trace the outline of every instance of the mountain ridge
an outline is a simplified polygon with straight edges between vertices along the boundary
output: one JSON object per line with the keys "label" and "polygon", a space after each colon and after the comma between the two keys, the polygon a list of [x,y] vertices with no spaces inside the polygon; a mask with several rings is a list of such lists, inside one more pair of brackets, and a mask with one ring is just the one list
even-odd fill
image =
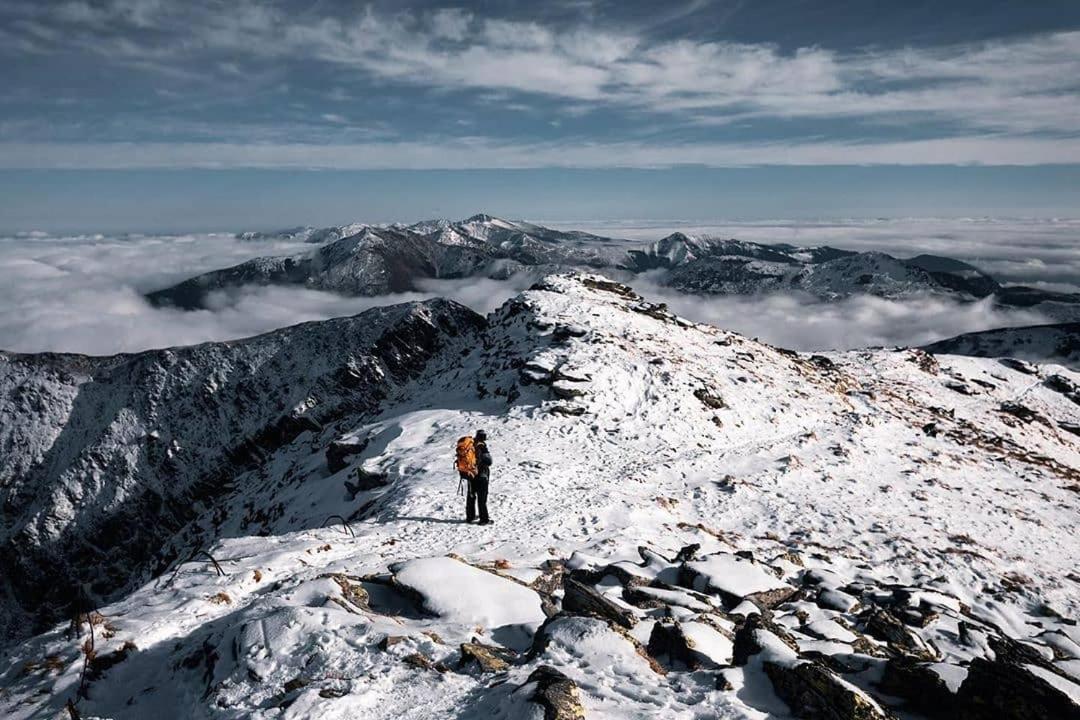
{"label": "mountain ridge", "polygon": [[8,458],[0,472],[2,596],[7,598],[0,624],[5,636],[13,633],[21,618],[54,619],[68,601],[65,588],[87,584],[93,597],[106,597],[133,582],[124,574],[169,562],[157,555],[169,533],[190,521],[195,507],[209,513],[233,474],[258,462],[266,451],[346,415],[367,412],[456,336],[476,331],[483,319],[468,309],[443,299],[369,310],[354,317],[304,323],[246,339],[112,356],[0,353],[0,407],[8,420],[0,431],[0,444]]}
{"label": "mountain ridge", "polygon": [[[1066,717],[1080,707],[1073,699],[1080,635],[1069,619],[1080,614],[1074,536],[1080,471],[1080,408],[1053,375],[1080,381],[1076,373],[905,349],[798,354],[682,318],[602,275],[576,274],[549,276],[493,312],[476,332],[439,350],[377,407],[265,449],[255,467],[238,469],[222,502],[179,529],[157,577],[95,608],[98,619],[56,626],[10,650],[11,669],[0,674],[0,710],[14,718],[51,717],[73,699],[82,715],[225,717],[280,713],[385,717],[540,717],[545,697],[563,687],[586,717],[662,716],[689,720],[705,710],[737,719],[786,714],[811,687],[837,715],[854,706],[874,720],[929,703],[964,720],[976,720],[979,707]],[[493,455],[492,526],[465,525],[452,462],[454,441],[485,428]],[[303,334],[284,354],[308,357]],[[96,631],[95,661],[78,649]],[[199,546],[212,558],[189,558]]]}
{"label": "mountain ridge", "polygon": [[573,269],[599,270],[625,281],[645,272],[662,285],[684,293],[704,295],[755,295],[799,291],[826,302],[865,294],[898,299],[920,295],[938,295],[966,303],[991,296],[998,307],[1034,309],[1057,321],[1080,321],[1080,296],[1001,284],[972,264],[942,256],[922,254],[906,260],[881,252],[855,252],[825,246],[799,247],[788,244],[771,245],[675,232],[652,243],[638,244],[576,231],[554,230],[530,223],[477,214],[463,221],[440,220],[382,226],[364,225],[342,226],[338,237],[305,254],[255,259],[230,268],[213,271],[146,295],[151,304],[191,309],[204,308],[211,293],[226,293],[247,285],[293,285],[350,295],[376,295],[417,290],[420,280],[480,277],[502,279],[521,272],[538,278],[551,272]]}

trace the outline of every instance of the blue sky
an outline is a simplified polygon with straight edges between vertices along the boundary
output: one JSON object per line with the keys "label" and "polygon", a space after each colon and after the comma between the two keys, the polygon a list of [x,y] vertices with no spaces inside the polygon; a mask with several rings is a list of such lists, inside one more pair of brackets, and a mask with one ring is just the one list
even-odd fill
{"label": "blue sky", "polygon": [[52,3],[9,0],[0,5],[0,190],[0,229],[173,229],[401,219],[484,210],[533,218],[705,218],[995,214],[1080,215],[1080,3],[823,1],[687,2],[418,3],[78,1]]}

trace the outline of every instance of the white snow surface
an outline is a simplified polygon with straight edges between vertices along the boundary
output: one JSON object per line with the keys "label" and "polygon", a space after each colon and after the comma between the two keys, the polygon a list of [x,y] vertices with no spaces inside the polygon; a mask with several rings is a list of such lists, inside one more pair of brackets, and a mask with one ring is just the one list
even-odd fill
{"label": "white snow surface", "polygon": [[695,590],[703,591],[710,587],[740,597],[755,593],[766,592],[788,585],[776,576],[750,561],[733,555],[717,554],[700,561],[689,563],[689,567],[701,575],[695,583]]}
{"label": "white snow surface", "polygon": [[[727,554],[744,548],[763,558],[796,548],[811,568],[837,577],[829,593],[856,577],[899,586],[928,583],[1017,638],[1032,638],[1047,628],[1028,611],[1045,603],[1067,618],[1080,615],[1078,526],[1080,441],[1057,423],[1080,423],[1080,406],[1041,383],[1042,375],[1080,376],[1061,366],[1043,366],[1036,377],[985,359],[941,355],[935,364],[918,351],[858,351],[810,359],[712,327],[679,320],[590,276],[553,276],[493,313],[482,348],[448,356],[393,399],[378,418],[328,439],[309,433],[267,458],[262,468],[234,477],[235,497],[210,550],[227,574],[219,577],[205,560],[193,561],[98,610],[110,629],[96,638],[99,656],[132,641],[138,649],[92,684],[79,705],[83,718],[478,718],[535,716],[525,680],[539,664],[553,665],[578,683],[588,718],[760,718],[785,715],[758,668],[725,670],[736,690],[716,691],[715,675],[656,673],[627,636],[599,620],[576,617],[553,620],[548,649],[508,668],[499,678],[454,670],[463,640],[501,644],[498,627],[542,621],[536,594],[497,569],[501,564],[531,577],[546,561],[579,553],[579,565],[637,561],[639,545],[670,557],[686,544],[699,543],[710,579],[739,596],[785,583],[765,569]],[[78,687],[83,657],[65,624],[5,652],[0,670],[0,715],[10,718],[58,718]],[[452,460],[454,440],[485,428],[493,456],[490,526],[465,525]],[[540,367],[573,367],[583,378],[580,397],[557,399],[545,384],[521,384],[519,369],[532,360]],[[329,473],[319,443],[338,438],[372,438],[340,473]],[[396,570],[397,581],[425,595],[437,617],[411,611],[387,585],[365,579]],[[341,483],[358,469],[385,474],[388,484],[346,500]],[[352,578],[370,594],[371,610],[354,605],[331,574]],[[760,630],[770,660],[796,663],[794,651]],[[418,668],[402,660],[418,652],[452,668],[446,672]],[[1021,403],[1039,418],[1026,421],[1001,410],[1002,403]],[[357,517],[349,526],[320,526],[329,513]],[[728,649],[712,635],[701,649],[722,656]],[[976,389],[970,396],[946,387],[959,379]],[[1025,578],[1018,591],[1004,590],[1004,578]],[[820,621],[844,614],[820,610]]]}
{"label": "white snow surface", "polygon": [[425,607],[441,617],[455,622],[495,628],[511,625],[525,625],[535,630],[545,618],[537,592],[514,582],[448,557],[434,557],[407,561],[391,567],[399,583],[420,593],[425,598]]}

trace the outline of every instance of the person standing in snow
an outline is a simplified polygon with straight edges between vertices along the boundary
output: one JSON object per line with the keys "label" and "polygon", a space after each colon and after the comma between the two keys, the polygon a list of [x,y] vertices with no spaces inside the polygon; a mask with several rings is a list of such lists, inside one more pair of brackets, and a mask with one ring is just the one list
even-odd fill
{"label": "person standing in snow", "polygon": [[467,499],[466,516],[467,522],[472,522],[476,516],[478,510],[480,526],[491,523],[488,512],[487,503],[492,458],[487,446],[485,430],[478,430],[475,435],[476,471],[475,477],[469,482]]}

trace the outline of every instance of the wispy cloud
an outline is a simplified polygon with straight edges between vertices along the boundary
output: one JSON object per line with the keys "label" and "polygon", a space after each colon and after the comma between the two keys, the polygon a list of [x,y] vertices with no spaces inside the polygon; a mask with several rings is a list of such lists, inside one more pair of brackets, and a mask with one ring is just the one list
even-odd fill
{"label": "wispy cloud", "polygon": [[760,165],[924,165],[945,164],[1032,165],[1080,163],[1080,139],[1013,138],[991,135],[985,136],[902,142],[853,143],[813,142],[660,144],[579,142],[515,143],[475,137],[452,139],[436,142],[375,142],[344,145],[328,144],[148,143],[0,143],[0,169],[136,169],[183,167],[188,168],[401,169],[575,168],[656,168],[692,164],[716,167],[742,167]]}
{"label": "wispy cloud", "polygon": [[[962,45],[840,51],[824,47],[781,48],[774,44],[652,37],[642,29],[599,27],[584,18],[569,26],[482,16],[460,9],[385,13],[370,9],[317,14],[265,3],[195,4],[174,5],[148,0],[119,0],[107,3],[12,4],[10,29],[3,32],[15,52],[56,52],[77,47],[115,65],[177,73],[208,59],[229,76],[243,77],[248,65],[283,67],[304,61],[330,67],[336,84],[343,74],[377,86],[471,93],[478,113],[491,107],[483,98],[504,95],[507,108],[545,99],[549,113],[568,106],[570,117],[598,109],[651,118],[665,129],[696,131],[692,145],[647,148],[590,137],[565,137],[568,149],[586,156],[569,164],[609,165],[616,154],[647,166],[699,161],[708,164],[891,162],[1006,163],[1076,162],[1080,118],[1080,32],[1061,32]],[[345,156],[343,160],[298,162],[299,150],[280,145],[273,148],[141,148],[138,155],[152,165],[171,152],[177,164],[204,164],[197,156],[213,154],[245,164],[383,167],[382,146],[327,148],[328,154]],[[844,119],[855,128],[825,140],[789,131],[739,147],[700,137],[724,132],[725,124]],[[477,150],[477,142],[445,131],[443,137],[428,136],[392,150],[404,152],[403,166],[445,166],[463,149]],[[479,149],[484,163],[515,167],[523,165],[515,156],[544,150],[522,139],[509,145],[489,139]],[[865,133],[865,126],[895,129],[900,121],[923,128],[919,142],[905,142],[887,132]],[[52,166],[54,151],[42,146],[43,157],[31,165]],[[314,117],[335,123],[342,113],[317,113]],[[80,157],[93,157],[99,152],[89,147]]]}

